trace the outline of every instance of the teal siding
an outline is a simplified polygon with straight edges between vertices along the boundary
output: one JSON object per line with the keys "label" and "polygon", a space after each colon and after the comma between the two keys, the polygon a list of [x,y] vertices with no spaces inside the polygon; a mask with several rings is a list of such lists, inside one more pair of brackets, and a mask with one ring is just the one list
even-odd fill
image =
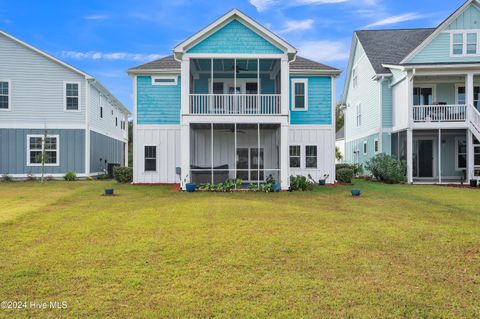
{"label": "teal siding", "polygon": [[389,133],[383,133],[382,136],[382,153],[384,153],[390,155],[391,155],[391,134]]}
{"label": "teal siding", "polygon": [[248,54],[280,54],[284,52],[268,41],[247,27],[237,20],[234,20],[229,23],[187,51],[189,53],[225,53]]}
{"label": "teal siding", "polygon": [[[442,147],[441,156],[442,176],[463,176],[463,171],[457,171],[455,167],[455,136],[444,135],[442,138]],[[465,138],[464,134],[463,136],[458,136]]]}
{"label": "teal siding", "polygon": [[[371,158],[375,156],[374,147],[374,141],[379,138],[379,134],[374,134],[367,137],[347,142],[345,147],[346,151],[346,159],[347,163],[357,163],[364,164]],[[366,156],[363,152],[363,147],[365,140],[367,143],[367,153]],[[359,151],[358,155],[355,155],[355,151]]]}
{"label": "teal siding", "polygon": [[180,124],[180,101],[181,97],[180,80],[180,76],[176,86],[167,86],[151,85],[151,76],[139,76],[137,79],[137,124]]}
{"label": "teal siding", "polygon": [[392,121],[392,88],[388,86],[390,85],[389,81],[383,81],[382,84],[382,108],[383,106],[382,115],[382,124],[384,128],[391,128],[393,124]]}
{"label": "teal siding", "polygon": [[480,20],[480,12],[479,8],[474,5],[471,5],[463,12],[451,23],[447,26],[446,30],[451,30],[472,29],[478,29],[479,27],[478,23]]}
{"label": "teal siding", "polygon": [[308,79],[308,111],[292,111],[291,80],[290,83],[290,120],[291,124],[332,124],[332,83],[330,77],[320,76],[310,76],[306,77],[290,77],[290,79],[296,78],[303,79]]}
{"label": "teal siding", "polygon": [[440,83],[436,85],[436,102],[444,102],[448,104],[455,104],[455,84],[453,83]]}

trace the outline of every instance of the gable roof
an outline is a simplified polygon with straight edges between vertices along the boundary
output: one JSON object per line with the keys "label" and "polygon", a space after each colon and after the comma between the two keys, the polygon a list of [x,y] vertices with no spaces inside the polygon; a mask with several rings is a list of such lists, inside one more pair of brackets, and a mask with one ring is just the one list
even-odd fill
{"label": "gable roof", "polygon": [[201,30],[180,43],[173,50],[175,55],[181,55],[187,50],[203,40],[217,31],[230,22],[235,19],[239,21],[252,30],[277,46],[282,48],[293,58],[297,51],[293,46],[260,24],[237,9],[233,9]]}
{"label": "gable roof", "polygon": [[[157,60],[140,65],[129,69],[128,72],[131,73],[146,73],[159,72],[166,73],[170,72],[175,73],[180,73],[180,63],[175,59],[173,55],[170,55]],[[298,56],[297,56],[295,60],[290,63],[290,70],[294,72],[297,71],[323,71],[333,73],[340,73],[340,70],[330,66],[325,65],[321,63]]]}
{"label": "gable roof", "polygon": [[363,48],[376,74],[387,74],[392,72],[387,68],[383,67],[384,64],[398,64],[413,50],[418,46],[429,36],[436,30],[433,28],[422,28],[418,29],[402,29],[380,30],[366,30],[354,31]]}

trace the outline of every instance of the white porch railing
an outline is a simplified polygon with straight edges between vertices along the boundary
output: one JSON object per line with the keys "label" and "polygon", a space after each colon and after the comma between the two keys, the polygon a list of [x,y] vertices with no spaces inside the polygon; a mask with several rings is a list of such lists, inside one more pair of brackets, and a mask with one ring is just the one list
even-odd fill
{"label": "white porch railing", "polygon": [[281,94],[190,94],[189,99],[189,106],[190,114],[209,115],[273,115],[281,113]]}
{"label": "white porch railing", "polygon": [[422,105],[420,106],[413,106],[413,121],[416,122],[465,122],[467,119],[467,105]]}

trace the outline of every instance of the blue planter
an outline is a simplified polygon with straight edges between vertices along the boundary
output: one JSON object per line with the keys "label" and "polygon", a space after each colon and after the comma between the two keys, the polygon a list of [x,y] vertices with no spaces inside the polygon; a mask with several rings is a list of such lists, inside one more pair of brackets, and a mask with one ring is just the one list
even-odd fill
{"label": "blue planter", "polygon": [[326,185],[326,180],[324,179],[320,179],[319,181],[319,185],[324,186],[322,185]]}
{"label": "blue planter", "polygon": [[104,193],[106,196],[110,196],[114,195],[114,189],[105,189]]}
{"label": "blue planter", "polygon": [[361,195],[361,191],[357,189],[352,189],[351,192],[352,196],[359,196]]}
{"label": "blue planter", "polygon": [[272,188],[273,192],[280,192],[281,188],[281,184],[277,183],[276,183],[272,185]]}
{"label": "blue planter", "polygon": [[195,192],[196,188],[196,184],[194,183],[187,183],[186,186],[186,191],[189,192]]}

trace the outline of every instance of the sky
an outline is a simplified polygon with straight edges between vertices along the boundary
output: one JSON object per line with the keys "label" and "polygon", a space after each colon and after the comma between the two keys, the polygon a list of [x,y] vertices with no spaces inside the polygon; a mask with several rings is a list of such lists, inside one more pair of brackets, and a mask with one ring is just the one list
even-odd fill
{"label": "sky", "polygon": [[[435,27],[463,4],[463,0],[281,0],[210,0],[206,1],[180,0],[143,0],[139,1],[113,0],[24,1],[0,0],[0,29],[76,67],[97,78],[128,108],[132,109],[132,81],[126,74],[127,69],[171,54],[173,47],[188,37],[197,32],[233,8],[237,8],[286,40],[297,48],[301,56],[345,70],[347,66],[353,30],[430,27]],[[341,96],[344,83],[344,73],[337,81],[337,97]]]}

